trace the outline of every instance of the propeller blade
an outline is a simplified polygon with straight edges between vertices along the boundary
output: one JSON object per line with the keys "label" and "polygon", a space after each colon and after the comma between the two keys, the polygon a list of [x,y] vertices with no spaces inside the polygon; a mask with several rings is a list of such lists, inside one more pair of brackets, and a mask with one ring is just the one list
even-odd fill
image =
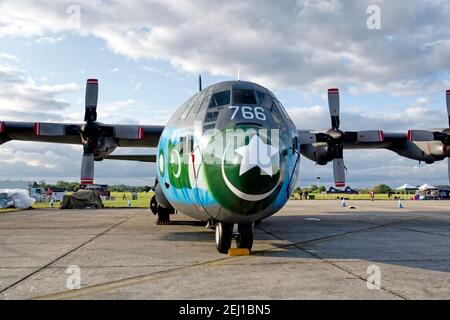
{"label": "propeller blade", "polygon": [[450,90],[447,90],[446,93],[446,98],[447,112],[448,116],[449,126],[450,128]]}
{"label": "propeller blade", "polygon": [[328,90],[328,96],[329,110],[330,112],[332,129],[336,130],[339,129],[340,123],[340,118],[339,120],[340,112],[339,88],[331,88],[329,89]]}
{"label": "propeller blade", "polygon": [[97,120],[97,113],[96,111],[98,99],[98,80],[96,79],[89,79],[88,78],[86,87],[85,104],[85,117],[84,121],[91,122],[93,122]]}
{"label": "propeller blade", "polygon": [[345,185],[345,169],[344,162],[343,158],[335,158],[337,159],[333,159],[333,168],[335,184],[336,187],[344,187]]}
{"label": "propeller blade", "polygon": [[434,132],[430,131],[422,130],[409,130],[408,133],[408,141],[431,141],[435,140],[435,137]]}
{"label": "propeller blade", "polygon": [[80,182],[84,185],[93,184],[94,180],[94,155],[92,154],[88,154],[84,153],[82,158]]}

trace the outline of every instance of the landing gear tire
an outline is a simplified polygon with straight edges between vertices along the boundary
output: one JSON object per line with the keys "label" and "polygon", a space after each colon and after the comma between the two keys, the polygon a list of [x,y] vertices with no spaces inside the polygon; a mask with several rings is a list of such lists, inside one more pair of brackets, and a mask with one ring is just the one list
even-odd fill
{"label": "landing gear tire", "polygon": [[167,209],[162,207],[163,206],[158,205],[157,208],[157,217],[156,224],[159,225],[169,225],[170,223],[170,210]]}
{"label": "landing gear tire", "polygon": [[152,212],[154,215],[158,214],[158,205],[155,194],[151,199],[150,204],[150,208]]}
{"label": "landing gear tire", "polygon": [[238,227],[239,235],[236,240],[237,249],[238,248],[246,248],[250,251],[251,251],[253,243],[253,223],[249,223],[245,224],[239,224]]}
{"label": "landing gear tire", "polygon": [[215,229],[215,235],[216,247],[218,251],[219,252],[223,254],[227,254],[231,246],[233,234],[233,224],[229,224],[221,222],[218,222]]}

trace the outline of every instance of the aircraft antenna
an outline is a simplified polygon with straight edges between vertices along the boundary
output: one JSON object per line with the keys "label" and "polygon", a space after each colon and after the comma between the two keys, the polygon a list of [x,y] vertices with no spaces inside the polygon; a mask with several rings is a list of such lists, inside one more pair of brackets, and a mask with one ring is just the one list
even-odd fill
{"label": "aircraft antenna", "polygon": [[240,81],[240,68],[237,68],[237,80]]}
{"label": "aircraft antenna", "polygon": [[202,91],[202,81],[201,74],[199,74],[199,80],[198,78],[199,86],[199,92]]}

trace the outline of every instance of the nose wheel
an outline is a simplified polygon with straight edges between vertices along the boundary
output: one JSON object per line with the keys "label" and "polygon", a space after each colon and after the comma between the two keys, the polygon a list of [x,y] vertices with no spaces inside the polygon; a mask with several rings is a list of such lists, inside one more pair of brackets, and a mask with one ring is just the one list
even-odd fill
{"label": "nose wheel", "polygon": [[219,253],[226,254],[227,254],[231,246],[233,235],[233,224],[229,224],[221,222],[218,222],[215,229],[215,235],[216,247]]}
{"label": "nose wheel", "polygon": [[[217,222],[215,230],[215,235],[216,247],[219,252],[223,254],[227,254],[231,246],[233,238],[233,229],[234,225],[222,222]],[[252,249],[253,241],[253,223],[247,224],[238,224],[238,233],[236,240],[236,244],[238,248],[246,248],[250,250]]]}
{"label": "nose wheel", "polygon": [[249,223],[247,224],[239,224],[238,226],[238,230],[239,234],[236,240],[236,242],[237,248],[246,248],[250,251],[251,251],[253,243],[253,223]]}

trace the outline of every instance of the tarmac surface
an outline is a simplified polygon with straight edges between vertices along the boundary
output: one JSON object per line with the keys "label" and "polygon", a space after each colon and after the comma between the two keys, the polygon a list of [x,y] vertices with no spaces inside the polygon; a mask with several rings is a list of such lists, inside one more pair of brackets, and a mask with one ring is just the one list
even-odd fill
{"label": "tarmac surface", "polygon": [[[32,210],[0,214],[0,299],[274,299],[450,299],[450,201],[405,201],[403,209],[398,209],[396,201],[349,201],[357,208],[341,207],[339,201],[303,201],[290,201],[283,210],[255,227],[255,240],[252,256],[231,257],[217,253],[214,242],[214,232],[193,224],[192,220],[180,214],[173,217],[175,224],[166,226],[155,226],[156,217],[148,210],[138,209],[71,210]],[[79,282],[81,289],[73,289]]]}

